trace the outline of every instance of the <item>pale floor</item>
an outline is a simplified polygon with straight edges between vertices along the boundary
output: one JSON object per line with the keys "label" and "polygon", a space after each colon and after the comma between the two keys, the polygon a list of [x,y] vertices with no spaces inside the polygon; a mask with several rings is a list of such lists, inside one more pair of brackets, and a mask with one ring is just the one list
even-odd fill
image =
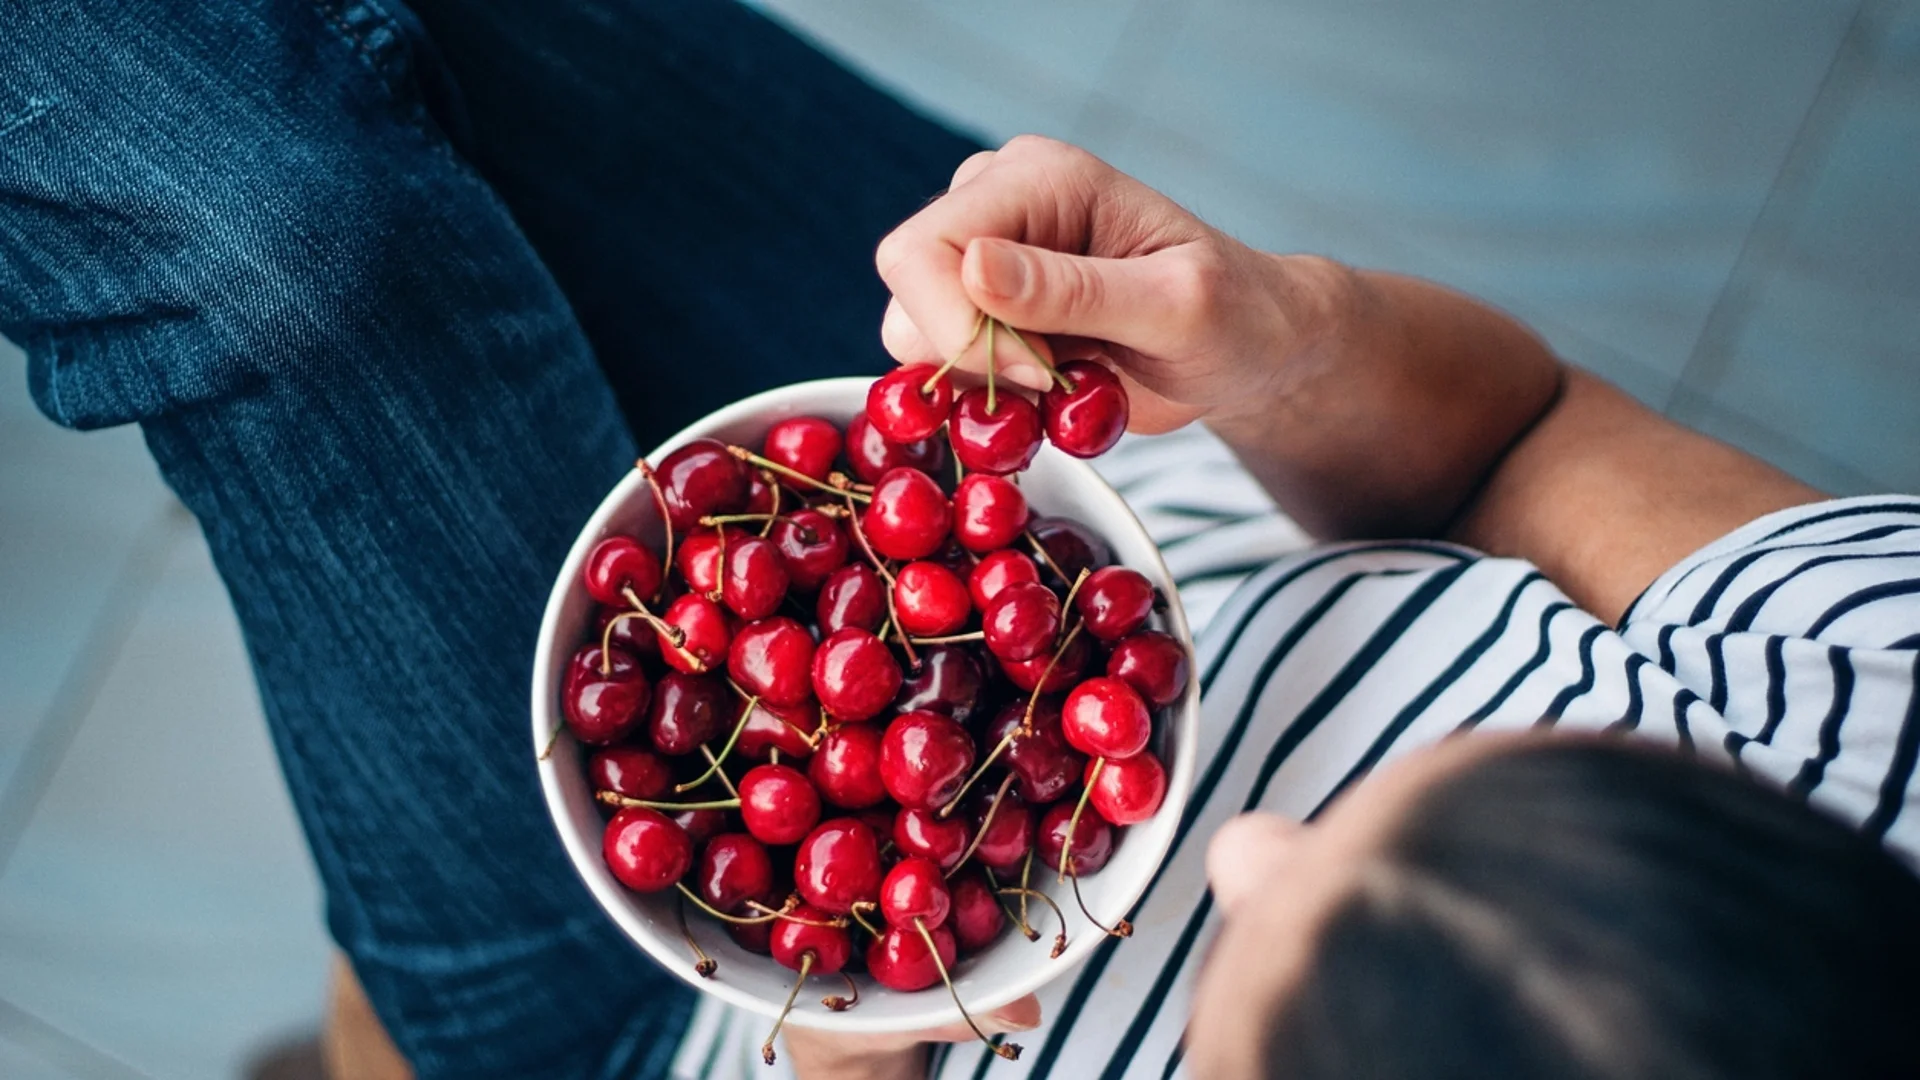
{"label": "pale floor", "polygon": [[[1563,352],[1681,419],[1738,442],[1839,493],[1920,487],[1920,0],[1671,0],[1572,6],[1513,0],[1426,3],[1273,0],[779,0],[766,4],[908,95],[993,139],[1034,130],[1084,143],[1252,243],[1424,274],[1491,298],[1530,321]],[[235,625],[194,524],[171,502],[133,431],[73,435],[46,424],[27,401],[19,356],[0,344],[0,1078],[230,1077],[257,1047],[315,1022],[326,950],[317,889],[263,730]]]}

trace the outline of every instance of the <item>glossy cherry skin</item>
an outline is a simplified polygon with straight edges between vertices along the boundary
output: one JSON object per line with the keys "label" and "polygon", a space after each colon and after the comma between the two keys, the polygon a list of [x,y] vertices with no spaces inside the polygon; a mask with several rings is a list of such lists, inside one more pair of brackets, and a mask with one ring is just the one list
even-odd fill
{"label": "glossy cherry skin", "polygon": [[[596,618],[594,637],[595,642],[604,639],[636,656],[658,656],[658,642],[653,629],[647,621],[638,617],[619,618],[631,608],[607,606],[600,608]],[[605,633],[611,623],[613,627],[611,635]]]}
{"label": "glossy cherry skin", "polygon": [[970,872],[955,876],[949,883],[951,898],[951,911],[947,925],[954,934],[959,952],[963,955],[978,952],[996,940],[1008,924],[1007,918],[991,888],[981,874]]}
{"label": "glossy cherry skin", "polygon": [[616,746],[598,751],[589,759],[588,770],[590,781],[596,790],[612,791],[630,798],[657,801],[667,794],[673,785],[673,775],[670,766],[655,753],[633,746]]}
{"label": "glossy cherry skin", "polygon": [[1061,605],[1058,597],[1045,586],[1031,583],[1014,583],[1000,590],[983,611],[981,623],[986,647],[999,660],[1017,662],[1051,654],[1056,647],[1061,629]]}
{"label": "glossy cherry skin", "polygon": [[663,676],[658,683],[648,721],[650,738],[658,752],[672,756],[691,754],[701,745],[722,735],[735,717],[730,712],[731,694],[717,675],[694,675],[673,671]]}
{"label": "glossy cherry skin", "polygon": [[766,469],[749,469],[749,492],[743,511],[749,514],[769,514],[774,512],[777,505],[775,500],[774,485]]}
{"label": "glossy cherry skin", "polygon": [[931,437],[946,423],[954,403],[954,392],[951,382],[934,365],[914,364],[897,368],[870,384],[864,414],[886,439],[896,443],[910,444]]}
{"label": "glossy cherry skin", "polygon": [[834,571],[820,587],[814,611],[822,635],[850,627],[872,632],[877,631],[886,618],[888,611],[885,583],[875,571],[863,563],[850,563]]}
{"label": "glossy cherry skin", "polygon": [[1056,386],[1042,395],[1041,404],[1045,431],[1049,440],[1066,453],[1083,459],[1096,457],[1109,451],[1125,433],[1129,417],[1129,399],[1118,377],[1104,365],[1088,360],[1073,360],[1059,366],[1060,374],[1074,385],[1071,391]]}
{"label": "glossy cherry skin", "polygon": [[978,834],[984,821],[986,826],[973,857],[981,864],[997,871],[1016,870],[1024,860],[1033,843],[1034,812],[1011,790],[993,811],[991,821],[987,820],[987,809],[995,793],[983,789],[969,818]]}
{"label": "glossy cherry skin", "polygon": [[882,916],[892,925],[911,928],[917,918],[930,929],[944,924],[951,909],[951,895],[941,869],[933,862],[923,857],[913,856],[901,860],[887,873],[879,888],[879,905]]}
{"label": "glossy cherry skin", "polygon": [[[1109,860],[1113,851],[1114,829],[1091,805],[1082,809],[1070,856],[1074,865],[1073,873],[1083,876],[1098,872]],[[1062,851],[1075,808],[1074,800],[1067,800],[1055,804],[1042,813],[1037,829],[1035,842],[1037,859],[1053,870],[1060,871]]]}
{"label": "glossy cherry skin", "polygon": [[1083,524],[1064,517],[1034,517],[1029,524],[1029,529],[1054,562],[1066,575],[1061,587],[1068,587],[1081,569],[1093,570],[1113,563],[1112,549]]}
{"label": "glossy cherry skin", "polygon": [[879,895],[884,872],[880,854],[880,842],[873,830],[858,818],[842,817],[822,822],[810,832],[797,848],[794,859],[794,879],[796,889],[807,903],[834,914],[847,914],[855,904],[875,901]]}
{"label": "glossy cherry skin", "polygon": [[1156,597],[1154,587],[1144,575],[1125,567],[1107,566],[1092,572],[1075,596],[1075,608],[1083,618],[1087,631],[1103,641],[1116,641],[1140,629],[1152,612]]}
{"label": "glossy cherry skin", "polygon": [[776,846],[796,843],[806,835],[820,819],[821,805],[818,794],[803,774],[790,766],[780,765],[759,765],[747,772],[737,783],[741,799],[740,814],[747,831],[763,843]]}
{"label": "glossy cherry skin", "polygon": [[777,616],[747,624],[732,641],[727,662],[729,674],[748,693],[775,707],[792,707],[806,701],[812,696],[811,673],[815,642],[805,628],[791,618]]}
{"label": "glossy cherry skin", "polygon": [[591,549],[583,569],[583,584],[598,603],[624,608],[629,604],[624,591],[629,588],[643,600],[651,599],[659,590],[663,577],[663,568],[659,556],[632,538],[615,535],[602,540]]}
{"label": "glossy cherry skin", "polygon": [[[770,955],[782,966],[798,971],[805,965],[810,974],[830,975],[839,973],[852,957],[853,944],[849,929],[821,924],[831,922],[833,915],[802,903],[791,914],[795,918],[774,920],[769,942]],[[813,958],[810,966],[803,962],[809,954]]]}
{"label": "glossy cherry skin", "polygon": [[1093,775],[1094,761],[1087,764],[1089,804],[1100,812],[1102,817],[1116,826],[1132,825],[1149,819],[1158,811],[1164,800],[1167,788],[1167,773],[1158,758],[1148,750],[1126,759],[1104,761],[1097,776]]}
{"label": "glossy cherry skin", "polygon": [[872,484],[893,467],[910,467],[931,474],[944,472],[948,464],[946,439],[931,438],[904,445],[890,441],[873,425],[864,411],[855,416],[847,428],[845,450],[850,465],[855,475],[863,482]]}
{"label": "glossy cherry skin", "polygon": [[685,637],[678,647],[659,630],[661,656],[669,666],[686,673],[698,673],[714,670],[725,664],[732,634],[728,613],[720,604],[702,595],[688,593],[676,599],[661,618],[667,624],[678,628]]}
{"label": "glossy cherry skin", "polygon": [[879,776],[882,730],[878,725],[867,723],[843,723],[832,728],[821,738],[818,749],[808,761],[808,776],[828,804],[850,810],[864,809],[881,803],[888,796]]}
{"label": "glossy cherry skin", "polygon": [[971,599],[963,580],[941,564],[922,560],[908,563],[896,572],[893,594],[894,607],[903,628],[912,636],[931,637],[953,634],[962,628],[971,614]]}
{"label": "glossy cherry skin", "polygon": [[983,612],[1000,591],[1010,585],[1023,583],[1040,584],[1039,568],[1032,558],[1020,551],[1004,549],[987,553],[974,567],[968,577],[969,592],[976,608]]}
{"label": "glossy cherry skin", "polygon": [[888,559],[903,560],[921,559],[937,551],[948,537],[952,520],[951,507],[946,496],[927,474],[908,468],[897,468],[887,472],[875,483],[871,501],[859,522],[868,542],[878,554]]}
{"label": "glossy cherry skin", "polygon": [[703,843],[720,834],[726,832],[732,823],[727,810],[704,808],[696,810],[684,810],[670,814],[670,819],[684,830],[696,844]]}
{"label": "glossy cherry skin", "polygon": [[890,796],[904,808],[936,810],[957,795],[974,765],[973,739],[962,726],[950,718],[932,712],[912,712],[897,717],[886,727],[881,748],[881,779]]}
{"label": "glossy cherry skin", "polygon": [[851,550],[848,536],[837,522],[816,510],[802,509],[783,516],[775,522],[769,536],[785,561],[791,588],[800,592],[811,593],[833,572],[846,564]]}
{"label": "glossy cherry skin", "polygon": [[814,654],[811,671],[811,681],[815,696],[831,716],[841,721],[858,721],[874,717],[891,703],[901,684],[900,668],[890,649],[870,632],[847,627],[834,632],[821,641]]}
{"label": "glossy cherry skin", "polygon": [[970,647],[961,644],[924,646],[919,653],[919,666],[906,673],[893,705],[896,712],[929,711],[940,713],[965,724],[980,705],[985,679],[984,669]]}
{"label": "glossy cherry skin", "polygon": [[[745,924],[727,923],[722,924],[731,939],[745,951],[758,955],[771,956],[771,938],[774,922]],[[759,901],[769,907],[777,908],[779,904],[776,897],[762,897]]]}
{"label": "glossy cherry skin", "polygon": [[589,645],[576,652],[569,665],[562,689],[563,714],[568,727],[579,740],[590,745],[607,745],[623,739],[639,725],[646,715],[652,688],[638,661],[631,654],[612,646],[605,654],[610,672],[603,674],[601,668],[603,653],[599,645]]}
{"label": "glossy cherry skin", "polygon": [[1116,644],[1106,666],[1107,675],[1123,680],[1154,707],[1167,707],[1179,700],[1185,693],[1190,676],[1190,661],[1186,651],[1173,636],[1155,631],[1141,631],[1125,638]]}
{"label": "glossy cherry skin", "polygon": [[[1020,689],[1029,692],[1041,685],[1043,676],[1045,681],[1042,691],[1047,694],[1067,691],[1080,681],[1080,677],[1092,658],[1092,647],[1088,637],[1082,633],[1067,643],[1056,664],[1051,655],[1044,653],[1024,661],[1000,661],[1000,668],[1010,682]],[[1047,673],[1051,663],[1051,674]]]}
{"label": "glossy cherry skin", "polygon": [[982,387],[968,390],[955,399],[949,431],[955,454],[968,471],[1002,475],[1021,471],[1028,466],[1040,447],[1043,427],[1039,411],[1030,401],[1016,393],[1004,392],[997,393],[993,412],[987,409],[987,391]]}
{"label": "glossy cherry skin", "polygon": [[829,421],[817,417],[801,416],[781,420],[770,428],[763,443],[762,456],[774,462],[815,480],[825,480],[841,452],[843,440],[840,430]]}
{"label": "glossy cherry skin", "polygon": [[785,560],[770,541],[750,535],[727,548],[722,568],[722,594],[725,605],[741,618],[750,621],[766,618],[777,610],[787,593],[790,580]]}
{"label": "glossy cherry skin", "polygon": [[1125,760],[1144,750],[1151,736],[1151,716],[1143,699],[1124,681],[1107,676],[1099,676],[1082,682],[1069,693],[1062,708],[1062,731],[1071,745],[1089,756]]}
{"label": "glossy cherry skin", "polygon": [[699,857],[694,887],[700,898],[717,910],[727,914],[741,914],[748,900],[758,900],[773,889],[774,871],[772,860],[765,846],[747,833],[727,833],[708,840]]}
{"label": "glossy cherry skin", "polygon": [[670,888],[687,872],[693,861],[693,844],[686,832],[658,811],[645,808],[625,808],[614,815],[603,834],[603,856],[614,877],[627,887],[639,892],[655,892]]}
{"label": "glossy cherry skin", "polygon": [[935,863],[944,871],[958,865],[972,838],[972,830],[968,822],[958,814],[941,820],[933,811],[908,808],[899,811],[893,820],[892,835],[896,848],[906,855],[923,857]]}
{"label": "glossy cherry skin", "polygon": [[698,527],[682,537],[674,555],[675,566],[691,592],[718,599],[722,589],[721,568],[723,550],[729,554],[738,543],[752,534],[736,526],[726,525],[718,528]]}
{"label": "glossy cherry skin", "polygon": [[952,499],[954,517],[953,534],[962,546],[977,554],[1008,547],[1026,527],[1029,516],[1028,504],[1019,487],[1003,477],[982,473],[965,476],[956,487]]}
{"label": "glossy cherry skin", "polygon": [[[1030,805],[1045,805],[1061,798],[1079,781],[1087,759],[1068,744],[1061,730],[1059,705],[1056,699],[1043,698],[1035,705],[1031,733],[1014,739],[1000,759],[1018,778],[1015,789],[1020,798]],[[989,753],[1013,728],[1019,726],[1025,707],[1025,701],[1016,701],[1002,708],[983,733],[981,754]]]}
{"label": "glossy cherry skin", "polygon": [[741,461],[731,455],[723,444],[716,440],[703,438],[694,440],[667,455],[655,470],[670,521],[675,529],[685,532],[694,528],[702,516],[735,513],[744,507],[749,491],[748,471]]}
{"label": "glossy cherry skin", "polygon": [[866,957],[869,972],[878,983],[896,991],[911,992],[925,989],[941,982],[941,967],[950,968],[958,957],[952,932],[945,926],[927,928],[940,957],[937,965],[919,930],[913,927],[891,926],[869,946]]}
{"label": "glossy cherry skin", "polygon": [[751,760],[771,761],[771,751],[777,750],[782,761],[790,763],[805,760],[814,753],[814,746],[808,741],[817,721],[817,706],[810,699],[799,705],[788,707],[757,703],[750,712],[736,745],[736,752]]}

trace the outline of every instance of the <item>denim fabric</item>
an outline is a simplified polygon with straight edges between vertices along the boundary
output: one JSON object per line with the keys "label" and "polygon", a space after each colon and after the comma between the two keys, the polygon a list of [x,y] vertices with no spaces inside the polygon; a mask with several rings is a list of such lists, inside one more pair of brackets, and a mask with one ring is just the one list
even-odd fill
{"label": "denim fabric", "polygon": [[690,1007],[688,992],[644,959],[600,913],[567,864],[540,803],[525,732],[530,651],[546,589],[573,533],[643,445],[717,404],[771,384],[880,365],[875,329],[884,296],[869,266],[873,240],[938,188],[973,145],[906,111],[752,12],[724,3],[350,2],[327,0],[0,0],[0,330],[27,350],[34,398],[55,421],[79,428],[138,422],[167,480],[199,519],[240,618],[283,769],[327,890],[327,919],[400,1047],[423,1077],[652,1076],[663,1072]]}

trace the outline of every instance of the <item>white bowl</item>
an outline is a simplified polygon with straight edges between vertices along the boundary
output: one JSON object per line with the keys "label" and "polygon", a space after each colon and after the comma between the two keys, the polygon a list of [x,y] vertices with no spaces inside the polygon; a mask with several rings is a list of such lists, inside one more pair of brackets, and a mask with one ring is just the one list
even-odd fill
{"label": "white bowl", "polygon": [[[699,978],[679,929],[677,893],[638,895],[616,882],[602,859],[603,818],[584,775],[581,746],[568,735],[538,767],[546,802],[574,866],[605,911],[653,959],[697,989],[772,1018],[785,1000],[794,972],[736,946],[720,926],[695,911],[686,920],[695,937],[719,965],[714,979]],[[537,756],[559,721],[559,694],[567,660],[589,638],[595,605],[581,584],[581,569],[592,545],[613,532],[661,541],[656,502],[638,469],[615,486],[579,534],[552,589],[537,642],[532,689],[531,748]],[[1198,679],[1190,679],[1186,696],[1157,724],[1156,747],[1169,771],[1168,795],[1156,817],[1125,829],[1107,866],[1081,881],[1081,893],[1094,916],[1111,925],[1136,903],[1164,859],[1190,792],[1197,758]],[[1071,516],[1110,542],[1117,562],[1146,574],[1169,600],[1160,625],[1192,653],[1190,632],[1170,576],[1154,544],[1123,500],[1089,465],[1046,445],[1020,481],[1037,514]],[[1038,943],[1010,931],[992,946],[954,966],[955,985],[970,1011],[986,1012],[1026,995],[1078,965],[1104,936],[1079,913],[1066,886],[1056,886],[1051,872],[1034,875],[1067,914],[1070,946],[1060,958],[1048,959],[1052,928],[1043,905],[1034,905]],[[815,415],[845,425],[864,405],[870,379],[853,377],[806,382],[768,391],[714,412],[666,441],[647,458],[656,465],[666,452],[705,436],[756,448],[772,423],[792,415]],[[819,992],[801,995],[787,1023],[817,1029],[869,1033],[918,1031],[961,1020],[943,987],[908,994],[890,991],[863,977],[860,1004],[846,1012],[831,1012],[818,1002],[838,981],[818,980]]]}

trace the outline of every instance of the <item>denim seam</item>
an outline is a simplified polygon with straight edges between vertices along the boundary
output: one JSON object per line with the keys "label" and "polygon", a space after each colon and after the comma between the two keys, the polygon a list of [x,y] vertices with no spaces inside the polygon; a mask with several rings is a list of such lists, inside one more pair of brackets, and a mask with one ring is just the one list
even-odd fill
{"label": "denim seam", "polygon": [[52,111],[56,104],[53,100],[35,97],[28,97],[25,103],[25,107],[20,113],[0,121],[0,137],[6,136],[19,129],[31,124],[45,116]]}

